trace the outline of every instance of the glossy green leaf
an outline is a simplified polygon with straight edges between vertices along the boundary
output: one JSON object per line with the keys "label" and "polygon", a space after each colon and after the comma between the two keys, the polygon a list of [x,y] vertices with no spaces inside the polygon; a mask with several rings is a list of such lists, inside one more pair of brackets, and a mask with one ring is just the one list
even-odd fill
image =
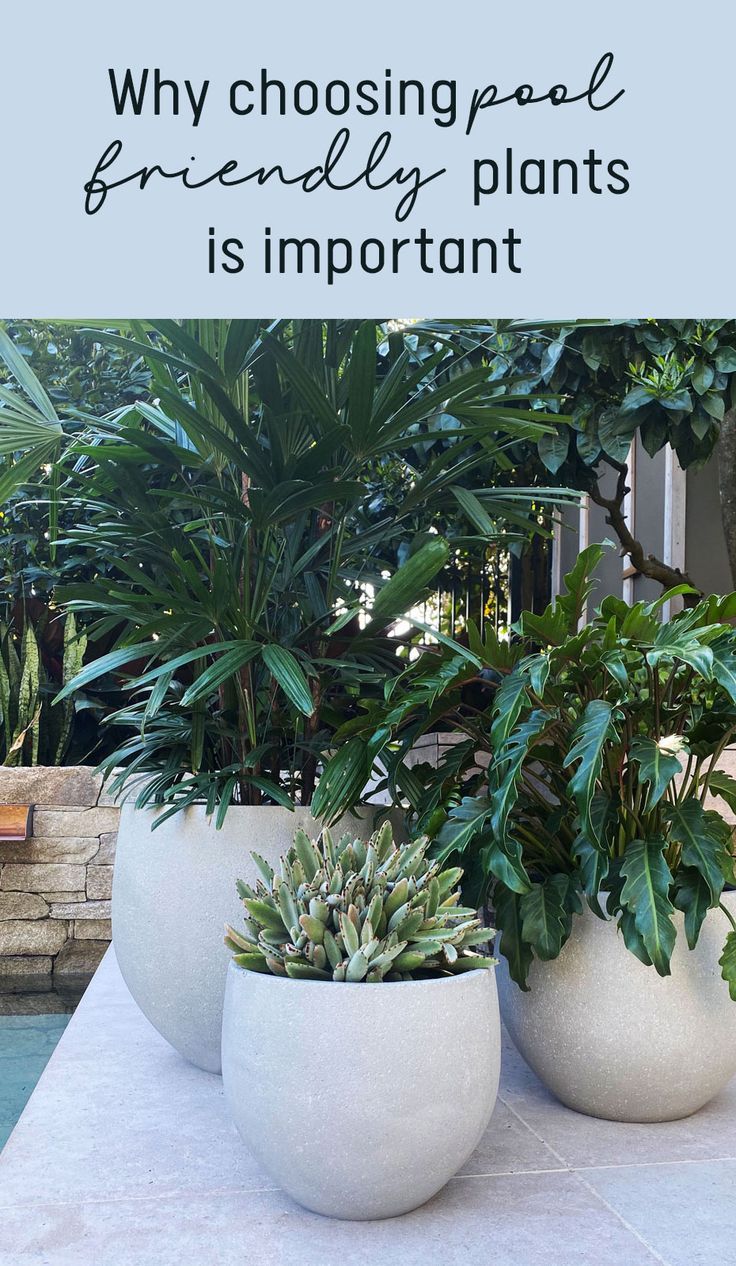
{"label": "glossy green leaf", "polygon": [[680,867],[677,872],[675,893],[673,898],[675,907],[683,912],[686,937],[689,948],[693,949],[697,943],[702,925],[708,911],[714,905],[710,887],[702,875],[697,869]]}
{"label": "glossy green leaf", "polygon": [[682,845],[682,863],[700,873],[708,886],[713,903],[717,902],[724,885],[724,876],[721,861],[723,850],[723,837],[715,830],[711,819],[698,799],[689,797],[679,803],[665,806],[665,817],[669,824],[669,836]]}
{"label": "glossy green leaf", "polygon": [[524,767],[530,750],[551,720],[548,713],[537,708],[513,730],[503,745],[495,751],[495,760],[491,772],[491,829],[496,842],[502,841],[506,834],[508,819],[517,801]]}
{"label": "glossy green leaf", "polygon": [[518,720],[525,702],[528,701],[527,688],[527,679],[518,668],[505,678],[496,691],[493,702],[493,721],[490,733],[490,742],[494,751],[499,752]]}
{"label": "glossy green leaf", "polygon": [[591,575],[611,545],[609,541],[601,543],[593,543],[581,551],[573,567],[564,577],[564,590],[556,600],[557,607],[564,612],[567,617],[569,633],[573,633],[577,630],[578,624],[584,613],[587,601],[596,585]]}
{"label": "glossy green leaf", "polygon": [[284,692],[297,709],[306,716],[311,716],[314,712],[314,703],[308,682],[296,658],[287,648],[274,643],[264,645],[261,654],[265,664]]}
{"label": "glossy green leaf", "polygon": [[566,935],[566,915],[559,884],[548,881],[533,884],[529,891],[521,896],[520,905],[522,920],[522,934],[525,941],[531,944],[537,957],[544,961],[552,960],[558,956]]}
{"label": "glossy green leaf", "polygon": [[604,699],[595,699],[587,704],[580,720],[573,733],[571,746],[563,762],[563,768],[579,762],[569,783],[569,789],[575,800],[584,830],[592,839],[596,839],[596,826],[591,815],[592,800],[601,773],[604,747],[611,734],[611,723],[612,705]]}
{"label": "glossy green leaf", "polygon": [[638,764],[638,776],[640,783],[649,783],[649,791],[647,801],[647,811],[653,809],[659,802],[673,779],[681,772],[682,768],[679,757],[662,750],[656,740],[645,736],[638,736],[633,739],[629,749],[631,759]]}
{"label": "glossy green leaf", "polygon": [[[241,643],[234,642],[228,650],[218,656],[215,662],[199,673],[193,683],[184,693],[181,700],[181,706],[186,707],[208,697],[219,688],[221,684],[234,676],[257,656],[262,647],[259,643],[246,641]],[[206,652],[208,648],[200,648],[200,655]]]}
{"label": "glossy green leaf", "polygon": [[717,770],[704,775],[700,785],[707,779],[708,788],[711,794],[722,798],[731,810],[736,814],[736,778],[720,770]]}
{"label": "glossy green leaf", "polygon": [[489,538],[493,538],[498,535],[498,529],[478,498],[471,490],[460,486],[453,486],[450,490],[452,494],[478,532]]}
{"label": "glossy green leaf", "polygon": [[84,667],[80,673],[70,682],[66,683],[58,693],[54,702],[57,703],[68,696],[73,690],[77,690],[104,675],[113,672],[131,662],[149,655],[158,649],[155,641],[148,641],[120,648],[103,656]]}
{"label": "glossy green leaf", "polygon": [[531,880],[524,864],[522,847],[519,841],[507,833],[503,838],[493,838],[484,851],[484,861],[489,871],[509,889],[521,895],[530,890]]}
{"label": "glossy green leaf", "polygon": [[726,639],[719,639],[710,645],[710,650],[712,658],[712,672],[715,679],[724,689],[732,702],[736,703],[736,654],[733,637],[729,635]]}
{"label": "glossy green leaf", "polygon": [[484,828],[490,816],[491,806],[487,795],[472,797],[464,797],[460,804],[451,808],[447,820],[437,836],[435,854],[439,860],[444,861],[454,853],[463,853],[470,843]]}
{"label": "glossy green leaf", "polygon": [[643,937],[636,924],[634,913],[627,909],[622,909],[618,917],[618,927],[622,934],[627,950],[648,967],[652,966],[652,960],[647,950]]}
{"label": "glossy green leaf", "polygon": [[674,946],[676,933],[672,918],[674,908],[669,898],[672,876],[664,857],[664,840],[636,840],[628,845],[621,864],[621,873],[625,881],[621,895],[622,905],[633,914],[636,927],[641,935],[648,954],[658,973],[663,976],[670,974],[670,958]]}
{"label": "glossy green leaf", "polygon": [[47,392],[30,366],[4,328],[0,324],[0,356],[19,385],[38,410],[41,416],[48,423],[53,434],[57,437],[61,435],[61,427],[57,413]]}
{"label": "glossy green leaf", "polygon": [[719,961],[722,971],[722,977],[728,984],[731,1001],[736,1001],[736,931],[730,931],[727,936],[723,951]]}
{"label": "glossy green leaf", "polygon": [[355,737],[347,741],[327,763],[318,783],[312,804],[313,815],[322,820],[329,826],[358,802],[370,775],[372,762],[368,754],[366,745],[361,738]]}
{"label": "glossy green leaf", "polygon": [[447,541],[438,536],[426,542],[402,565],[379,591],[375,597],[371,614],[373,621],[388,621],[404,615],[420,600],[429,584],[449,560],[449,547]]}
{"label": "glossy green leaf", "polygon": [[494,889],[493,899],[494,917],[499,934],[497,949],[508,961],[510,976],[522,990],[528,991],[527,978],[533,957],[531,946],[524,940],[520,896],[499,883]]}
{"label": "glossy green leaf", "polygon": [[570,439],[570,429],[566,426],[561,426],[554,433],[542,435],[539,439],[537,446],[540,458],[545,466],[551,473],[556,474],[567,459]]}

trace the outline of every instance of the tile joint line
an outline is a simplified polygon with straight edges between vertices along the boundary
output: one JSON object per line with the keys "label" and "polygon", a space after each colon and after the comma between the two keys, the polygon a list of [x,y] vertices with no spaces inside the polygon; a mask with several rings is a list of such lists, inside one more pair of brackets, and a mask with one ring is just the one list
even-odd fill
{"label": "tile joint line", "polygon": [[569,1173],[617,1219],[651,1255],[662,1266],[672,1266],[647,1241],[595,1188],[582,1174],[579,1170],[573,1169],[565,1160],[519,1113],[507,1100],[503,1099],[505,1105],[518,1121],[522,1124],[567,1168]]}

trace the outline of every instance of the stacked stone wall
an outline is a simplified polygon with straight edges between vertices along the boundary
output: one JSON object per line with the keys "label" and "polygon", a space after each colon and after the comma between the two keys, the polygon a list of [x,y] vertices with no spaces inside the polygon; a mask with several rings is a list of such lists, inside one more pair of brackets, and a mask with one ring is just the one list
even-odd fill
{"label": "stacked stone wall", "polygon": [[102,779],[89,767],[61,768],[0,768],[0,804],[33,804],[32,836],[24,841],[0,841],[0,976],[71,975],[93,972],[111,940],[111,900],[113,867],[120,810],[102,788]]}

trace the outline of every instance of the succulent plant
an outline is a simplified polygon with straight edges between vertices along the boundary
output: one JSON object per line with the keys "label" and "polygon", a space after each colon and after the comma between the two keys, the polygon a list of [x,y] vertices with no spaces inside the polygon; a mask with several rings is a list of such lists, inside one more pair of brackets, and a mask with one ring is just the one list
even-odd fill
{"label": "succulent plant", "polygon": [[243,933],[227,926],[225,941],[241,968],[299,979],[372,983],[448,975],[494,964],[493,959],[471,952],[471,947],[487,943],[493,933],[476,916],[476,911],[459,905],[461,868],[443,869],[426,857],[429,841],[425,836],[408,845],[397,845],[388,821],[367,842],[345,835],[337,842],[326,828],[315,842],[300,828],[277,873],[256,853],[251,854],[260,876],[255,889],[240,881],[237,886],[247,912]]}

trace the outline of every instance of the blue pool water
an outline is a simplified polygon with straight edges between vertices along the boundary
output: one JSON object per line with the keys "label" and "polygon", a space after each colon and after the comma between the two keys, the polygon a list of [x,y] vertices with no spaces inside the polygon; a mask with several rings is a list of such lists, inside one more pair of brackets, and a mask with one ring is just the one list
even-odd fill
{"label": "blue pool water", "polygon": [[50,977],[0,981],[0,1149],[3,1147],[53,1052],[88,982],[77,979],[62,986],[55,985]]}

